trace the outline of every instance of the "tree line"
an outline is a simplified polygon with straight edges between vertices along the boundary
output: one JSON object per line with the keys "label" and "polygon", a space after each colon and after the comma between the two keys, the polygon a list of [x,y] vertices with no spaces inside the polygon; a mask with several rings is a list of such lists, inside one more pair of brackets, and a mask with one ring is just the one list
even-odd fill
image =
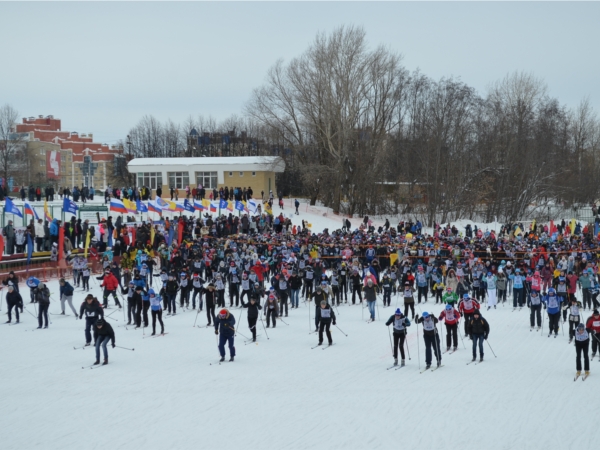
{"label": "tree line", "polygon": [[[132,129],[123,145],[138,157],[279,155],[286,160],[286,171],[278,177],[278,186],[286,194],[309,197],[313,204],[318,200],[337,212],[351,214],[412,214],[429,224],[477,216],[486,220],[512,221],[529,217],[542,217],[547,206],[589,204],[597,199],[600,162],[600,122],[586,98],[575,108],[568,108],[550,95],[542,79],[526,73],[513,73],[494,83],[483,95],[459,79],[451,77],[435,80],[417,70],[411,72],[402,65],[402,56],[384,46],[369,48],[364,29],[357,27],[341,27],[328,34],[320,33],[304,53],[288,62],[277,61],[268,71],[263,85],[254,89],[243,111],[219,123],[212,117],[189,118],[185,123],[161,122],[147,115]],[[190,137],[192,128],[199,136]]]}

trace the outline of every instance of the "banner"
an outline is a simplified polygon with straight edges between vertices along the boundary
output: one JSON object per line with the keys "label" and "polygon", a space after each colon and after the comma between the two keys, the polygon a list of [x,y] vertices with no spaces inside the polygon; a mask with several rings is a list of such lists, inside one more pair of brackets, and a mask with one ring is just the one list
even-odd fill
{"label": "banner", "polygon": [[60,169],[61,159],[60,152],[56,151],[46,151],[46,177],[48,180],[53,179],[60,179]]}

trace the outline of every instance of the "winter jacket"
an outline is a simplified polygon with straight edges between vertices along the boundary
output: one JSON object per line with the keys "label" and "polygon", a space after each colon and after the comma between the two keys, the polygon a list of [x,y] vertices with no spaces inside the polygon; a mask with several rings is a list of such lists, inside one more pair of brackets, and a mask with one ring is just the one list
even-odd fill
{"label": "winter jacket", "polygon": [[269,310],[274,312],[277,317],[279,314],[278,298],[274,295],[269,295],[265,304],[265,309],[264,307],[265,315],[266,315]]}
{"label": "winter jacket", "polygon": [[378,285],[373,284],[373,286],[368,286],[368,285],[363,287],[363,290],[365,294],[365,300],[368,301],[375,301],[377,293],[379,290],[377,286]]}
{"label": "winter jacket", "polygon": [[242,299],[242,304],[243,308],[247,308],[248,310],[248,318],[251,319],[255,319],[259,317],[259,310],[263,309],[262,308],[261,305],[256,302],[254,304],[250,303],[245,303]]}
{"label": "winter jacket", "polygon": [[94,300],[89,305],[87,301],[83,302],[80,307],[80,311],[79,315],[80,319],[85,315],[86,318],[104,318],[104,312],[98,301]]}
{"label": "winter jacket", "polygon": [[8,292],[6,295],[6,300],[8,305],[15,305],[22,308],[23,302],[21,295],[15,290],[12,291],[14,292]]}
{"label": "winter jacket", "polygon": [[59,229],[57,219],[53,219],[51,223],[49,228],[51,237],[52,236],[58,236],[59,232]]}
{"label": "winter jacket", "polygon": [[50,303],[50,293],[49,288],[45,287],[41,290],[39,287],[35,289],[35,300],[40,304],[45,305],[49,305]]}
{"label": "winter jacket", "polygon": [[108,322],[104,322],[101,328],[98,328],[97,323],[93,327],[93,331],[94,343],[96,343],[98,337],[102,337],[109,336],[111,340],[111,344],[115,346],[115,336],[114,331],[112,327]]}
{"label": "winter jacket", "polygon": [[316,319],[317,321],[321,321],[325,323],[330,323],[332,320],[334,326],[336,323],[336,317],[334,312],[329,304],[327,304],[325,308],[319,307],[316,312]]}
{"label": "winter jacket", "polygon": [[548,314],[555,314],[559,312],[560,312],[560,305],[563,301],[563,297],[555,295],[554,296],[546,295],[542,300],[546,305]]}
{"label": "winter jacket", "polygon": [[220,315],[217,315],[214,322],[215,331],[220,332],[222,336],[229,337],[233,337],[235,332],[235,319],[233,315],[228,312],[225,318],[221,318]]}
{"label": "winter jacket", "polygon": [[437,318],[431,315],[429,317],[430,320],[426,321],[423,317],[418,317],[417,319],[417,323],[419,323],[424,324],[423,329],[423,334],[427,336],[433,336],[438,333],[437,332],[437,328],[436,326],[438,322]]}
{"label": "winter jacket", "polygon": [[449,310],[447,309],[442,310],[441,314],[440,312],[439,320],[444,320],[446,325],[453,325],[457,323],[460,319],[460,313],[455,309],[453,308]]}
{"label": "winter jacket", "polygon": [[401,334],[407,332],[406,328],[411,325],[410,320],[402,315],[400,319],[396,319],[396,315],[392,315],[388,320],[385,325],[388,326],[394,322],[394,328],[393,332],[396,334]]}
{"label": "winter jacket", "polygon": [[489,325],[486,319],[481,316],[477,319],[473,317],[469,322],[467,326],[467,332],[468,336],[483,335],[486,339],[489,334],[490,330]]}
{"label": "winter jacket", "polygon": [[108,290],[112,291],[117,289],[119,285],[119,283],[116,277],[111,273],[108,273],[110,274],[104,276],[104,279],[100,287],[104,287]]}

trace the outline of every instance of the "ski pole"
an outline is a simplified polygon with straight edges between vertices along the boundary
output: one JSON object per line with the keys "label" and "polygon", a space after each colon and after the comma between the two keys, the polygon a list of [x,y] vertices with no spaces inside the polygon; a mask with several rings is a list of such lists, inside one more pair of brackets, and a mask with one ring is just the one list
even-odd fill
{"label": "ski pole", "polygon": [[131,351],[133,351],[136,349],[132,348],[128,348],[119,346],[115,346],[115,348],[119,348]]}
{"label": "ski pole", "polygon": [[342,331],[342,335],[343,334],[347,337],[349,336],[343,332],[337,325],[335,325],[337,329],[338,328],[340,331],[341,333]]}
{"label": "ski pole", "polygon": [[418,326],[419,322],[417,320],[417,339],[418,353],[418,357],[419,371],[420,369],[420,351],[419,340],[418,331],[419,327]]}
{"label": "ski pole", "polygon": [[[236,332],[235,328],[232,327],[226,324],[223,324],[223,325],[232,330],[233,330],[235,334],[235,330]],[[241,336],[247,340],[249,339],[241,333],[239,333]]]}
{"label": "ski pole", "polygon": [[406,340],[407,334],[406,329],[404,330],[405,332],[405,339],[406,347],[409,358],[410,361],[411,359],[408,343],[407,338]]}
{"label": "ski pole", "polygon": [[[439,363],[441,360],[440,340],[440,332],[439,334],[436,326],[435,328],[435,333],[437,336],[434,335],[434,338],[437,345],[438,355],[437,354],[438,360]],[[440,328],[441,326],[441,321],[440,323]]]}
{"label": "ski pole", "polygon": [[262,315],[259,314],[259,317],[264,330],[265,334],[266,335],[268,340],[270,339],[268,336],[267,331],[266,333],[266,328],[264,324],[264,322],[262,318]]}
{"label": "ski pole", "polygon": [[281,317],[278,317],[280,321],[289,326],[289,324],[284,321]]}
{"label": "ski pole", "polygon": [[460,322],[457,322],[457,327],[459,334],[461,338],[462,344],[463,342],[463,346],[466,350],[466,347],[464,343],[464,340],[462,334],[460,330]]}
{"label": "ski pole", "polygon": [[[313,333],[312,332],[311,319],[310,302],[311,301],[308,301],[308,305],[309,319],[309,334]],[[263,326],[264,328],[264,323]]]}
{"label": "ski pole", "polygon": [[392,343],[391,332],[388,324],[387,329],[388,327],[388,331],[390,342],[391,349],[392,351],[392,355],[394,352],[393,345]]}
{"label": "ski pole", "polygon": [[[543,327],[545,315],[543,313],[542,316],[542,324],[541,328],[540,332],[541,331],[540,335],[543,336],[544,332]],[[541,309],[541,304],[540,307]]]}
{"label": "ski pole", "polygon": [[198,317],[200,310],[200,309],[199,307],[195,318],[195,319],[193,327],[196,327],[196,325]]}
{"label": "ski pole", "polygon": [[496,358],[497,358],[497,357],[487,339],[484,340],[489,344],[487,345],[491,348],[490,349]]}

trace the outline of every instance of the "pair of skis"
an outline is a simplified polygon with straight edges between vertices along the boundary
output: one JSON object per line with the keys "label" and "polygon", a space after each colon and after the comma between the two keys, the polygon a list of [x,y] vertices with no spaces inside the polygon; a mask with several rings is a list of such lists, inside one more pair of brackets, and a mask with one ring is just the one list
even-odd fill
{"label": "pair of skis", "polygon": [[583,377],[581,373],[575,375],[574,381],[578,381],[577,380],[580,376],[582,379],[582,381],[585,381],[586,379],[589,375],[590,374],[583,374]]}
{"label": "pair of skis", "polygon": [[148,338],[155,338],[164,336],[168,334],[169,333],[160,333],[162,334],[153,335],[143,336],[143,339]]}
{"label": "pair of skis", "polygon": [[432,369],[428,368],[426,368],[422,371],[419,373],[421,374],[427,371],[428,370],[432,371],[431,372],[435,371],[440,368],[445,366],[442,364],[441,364],[437,366]]}
{"label": "pair of skis", "polygon": [[320,345],[322,344],[320,344],[316,346],[310,348],[312,349],[316,349],[314,348],[320,347],[322,346],[322,350],[324,350],[334,345],[333,343],[331,344],[329,344],[325,346]]}

